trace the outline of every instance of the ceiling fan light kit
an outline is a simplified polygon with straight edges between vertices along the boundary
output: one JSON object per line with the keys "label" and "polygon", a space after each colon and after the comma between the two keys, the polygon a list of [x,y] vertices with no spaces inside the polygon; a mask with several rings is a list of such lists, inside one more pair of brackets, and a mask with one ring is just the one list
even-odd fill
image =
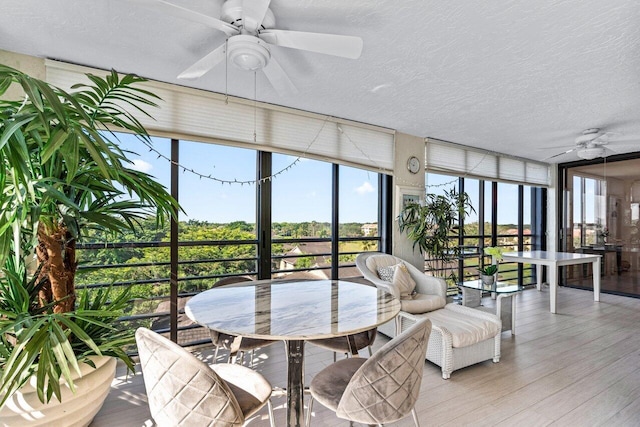
{"label": "ceiling fan light kit", "polygon": [[248,35],[237,35],[229,38],[227,46],[228,50],[228,57],[229,61],[242,70],[253,71],[262,69],[270,62],[271,54],[267,44],[258,38]]}
{"label": "ceiling fan light kit", "polygon": [[592,160],[599,157],[605,157],[605,148],[597,146],[595,147],[588,147],[581,149],[577,151],[577,155],[582,159],[588,160]]}

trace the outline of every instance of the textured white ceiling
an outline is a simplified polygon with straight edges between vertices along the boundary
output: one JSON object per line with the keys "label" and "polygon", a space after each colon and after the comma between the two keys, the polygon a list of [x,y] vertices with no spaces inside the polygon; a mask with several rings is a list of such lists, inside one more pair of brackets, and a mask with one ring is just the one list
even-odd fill
{"label": "textured white ceiling", "polygon": [[[258,100],[396,129],[407,134],[436,138],[518,156],[540,160],[573,147],[575,137],[587,128],[599,127],[616,133],[608,145],[614,152],[640,152],[640,2],[636,0],[498,0],[482,2],[439,0],[372,1],[368,0],[272,0],[277,28],[361,36],[365,45],[360,59],[352,60],[278,47],[271,50],[299,90],[298,95],[278,96],[262,73],[258,73],[255,92]],[[142,7],[134,0],[4,0],[0,23],[0,49],[124,72],[133,72],[149,78],[223,93],[227,84],[229,94],[247,98],[254,98],[253,74],[229,67],[229,80],[225,83],[225,67],[221,65],[197,81],[178,81],[175,76],[225,41],[222,32]],[[175,4],[218,17],[221,0],[172,0]],[[563,162],[577,159],[575,152],[552,159]]]}

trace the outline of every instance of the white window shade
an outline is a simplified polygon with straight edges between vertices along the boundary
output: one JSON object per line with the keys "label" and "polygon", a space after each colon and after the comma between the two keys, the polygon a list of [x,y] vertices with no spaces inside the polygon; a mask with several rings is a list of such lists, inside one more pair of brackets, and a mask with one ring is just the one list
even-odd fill
{"label": "white window shade", "polygon": [[[389,174],[393,173],[393,158],[394,134],[392,130],[276,106],[230,97],[220,94],[153,81],[145,83],[146,88],[160,97],[160,108],[148,109],[153,119],[141,114],[136,116],[151,134],[205,142],[215,142],[330,161]],[[90,82],[84,74],[106,75],[106,71],[46,60],[47,82],[67,90],[75,83]]]}
{"label": "white window shade", "polygon": [[439,140],[429,138],[426,140],[425,161],[427,169],[431,172],[440,172],[462,176],[467,176],[482,179],[540,186],[550,186],[550,180],[549,165],[540,162],[498,154]]}

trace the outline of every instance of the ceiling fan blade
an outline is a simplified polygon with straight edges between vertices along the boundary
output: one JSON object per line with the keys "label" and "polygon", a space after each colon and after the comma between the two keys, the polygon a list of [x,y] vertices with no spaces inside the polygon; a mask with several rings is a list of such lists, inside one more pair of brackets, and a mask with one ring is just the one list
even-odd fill
{"label": "ceiling fan blade", "polygon": [[275,59],[272,56],[268,65],[262,69],[267,78],[278,94],[282,95],[289,94],[297,94],[298,90],[291,81],[286,73]]}
{"label": "ceiling fan blade", "polygon": [[353,59],[359,58],[361,54],[363,46],[363,42],[360,37],[328,34],[292,31],[272,29],[268,29],[260,32],[259,37],[267,43],[279,46],[310,51],[320,53]]}
{"label": "ceiling fan blade", "polygon": [[209,71],[221,62],[225,60],[225,44],[223,44],[211,52],[184,71],[178,76],[178,79],[195,79],[200,77]]}
{"label": "ceiling fan blade", "polygon": [[575,147],[573,148],[568,150],[543,159],[543,161],[546,161],[563,155],[568,154],[577,150],[584,147]]}
{"label": "ceiling fan blade", "polygon": [[242,7],[242,21],[244,29],[252,33],[256,31],[261,25],[269,8],[270,0],[243,0]]}
{"label": "ceiling fan blade", "polygon": [[155,11],[161,11],[181,18],[193,22],[197,22],[221,31],[230,36],[235,35],[240,33],[239,28],[215,18],[173,4],[163,0],[136,0],[136,2]]}

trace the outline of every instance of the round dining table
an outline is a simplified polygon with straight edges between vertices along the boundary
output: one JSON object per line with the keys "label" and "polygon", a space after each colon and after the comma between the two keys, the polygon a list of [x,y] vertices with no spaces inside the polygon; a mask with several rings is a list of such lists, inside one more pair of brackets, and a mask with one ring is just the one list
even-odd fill
{"label": "round dining table", "polygon": [[184,308],[188,317],[198,324],[223,333],[245,337],[285,341],[287,354],[287,426],[302,426],[304,407],[304,341],[309,340],[347,336],[374,328],[395,318],[400,310],[400,301],[390,294],[373,286],[341,280],[261,280],[223,286],[210,289],[192,297]]}

